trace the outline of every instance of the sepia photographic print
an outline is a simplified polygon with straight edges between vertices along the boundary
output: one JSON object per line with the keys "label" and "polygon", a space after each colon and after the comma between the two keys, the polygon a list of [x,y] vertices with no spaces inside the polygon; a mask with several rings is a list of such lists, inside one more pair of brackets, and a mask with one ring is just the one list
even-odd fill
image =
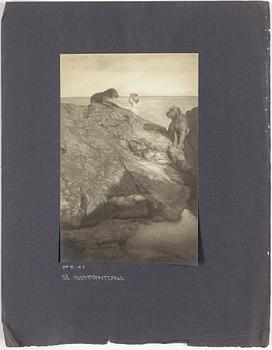
{"label": "sepia photographic print", "polygon": [[61,126],[60,149],[60,249],[62,262],[114,261],[119,262],[158,262],[191,265],[198,265],[198,79],[198,53],[121,54],[60,54],[60,116]]}

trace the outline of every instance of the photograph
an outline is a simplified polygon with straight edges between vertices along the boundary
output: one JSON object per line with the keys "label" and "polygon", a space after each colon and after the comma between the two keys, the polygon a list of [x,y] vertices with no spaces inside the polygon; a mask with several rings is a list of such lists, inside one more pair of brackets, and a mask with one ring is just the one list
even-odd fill
{"label": "photograph", "polygon": [[129,262],[166,263],[186,265],[198,265],[198,140],[199,57],[198,53],[112,53],[68,54],[62,53],[60,57],[60,262]]}

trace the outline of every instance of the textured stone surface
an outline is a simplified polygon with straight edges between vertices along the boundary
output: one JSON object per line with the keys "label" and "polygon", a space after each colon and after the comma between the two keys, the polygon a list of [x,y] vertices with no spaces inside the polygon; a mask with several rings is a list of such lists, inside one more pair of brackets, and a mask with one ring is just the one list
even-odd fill
{"label": "textured stone surface", "polygon": [[117,107],[110,107],[92,103],[89,107],[61,104],[61,145],[62,149],[61,156],[61,218],[63,227],[72,228],[96,225],[100,220],[114,218],[152,218],[156,221],[159,217],[166,220],[173,221],[178,220],[190,196],[190,189],[185,186],[182,173],[172,166],[174,162],[169,155],[169,139],[162,134],[159,126],[146,130],[146,121],[128,110]]}
{"label": "textured stone surface", "polygon": [[[62,252],[63,260],[113,260],[172,261],[195,262],[197,235],[196,218],[189,212],[184,221],[184,208],[196,209],[196,198],[193,193],[196,176],[195,148],[197,144],[196,131],[193,126],[185,141],[184,153],[172,146],[165,129],[136,115],[132,111],[115,106],[104,106],[100,104],[92,104],[88,106],[78,106],[70,104],[61,104],[61,204]],[[192,110],[190,116],[196,120],[198,114]],[[189,253],[185,257],[186,247]],[[173,241],[166,244],[168,240]]]}

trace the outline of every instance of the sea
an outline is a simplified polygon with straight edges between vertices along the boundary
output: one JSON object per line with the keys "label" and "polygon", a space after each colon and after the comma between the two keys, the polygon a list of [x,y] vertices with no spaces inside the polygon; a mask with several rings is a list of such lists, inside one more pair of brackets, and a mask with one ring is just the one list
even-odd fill
{"label": "sea", "polygon": [[[169,120],[166,116],[166,113],[170,107],[175,106],[179,107],[183,112],[190,110],[194,107],[198,106],[198,96],[148,96],[140,97],[140,101],[132,107],[130,105],[128,102],[128,96],[120,96],[119,98],[114,100],[114,103],[120,106],[125,108],[130,109],[136,114],[145,119],[158,124],[167,128],[169,124]],[[78,105],[88,105],[91,97],[64,97],[60,99],[62,103],[70,103]]]}

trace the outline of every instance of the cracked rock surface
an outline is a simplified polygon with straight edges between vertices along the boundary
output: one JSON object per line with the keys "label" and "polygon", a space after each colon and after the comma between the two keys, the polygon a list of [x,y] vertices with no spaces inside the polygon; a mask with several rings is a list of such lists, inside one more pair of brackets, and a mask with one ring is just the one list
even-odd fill
{"label": "cracked rock surface", "polygon": [[[137,227],[161,223],[176,223],[180,222],[184,209],[189,209],[193,214],[196,201],[193,197],[194,175],[196,161],[193,157],[195,153],[193,148],[197,140],[195,128],[188,134],[185,146],[184,153],[171,146],[165,128],[150,122],[136,115],[132,111],[115,106],[105,106],[101,104],[92,104],[88,106],[79,106],[71,104],[61,104],[61,226],[64,245],[71,256],[73,249],[75,254],[80,250],[81,256],[89,256],[91,260],[98,258],[124,260],[128,256],[137,254],[137,249],[143,250],[138,238],[131,241],[132,236],[137,235]],[[192,120],[197,118],[197,112],[192,110],[193,115]],[[138,248],[131,248],[132,241]],[[130,245],[123,247],[130,239]]]}

